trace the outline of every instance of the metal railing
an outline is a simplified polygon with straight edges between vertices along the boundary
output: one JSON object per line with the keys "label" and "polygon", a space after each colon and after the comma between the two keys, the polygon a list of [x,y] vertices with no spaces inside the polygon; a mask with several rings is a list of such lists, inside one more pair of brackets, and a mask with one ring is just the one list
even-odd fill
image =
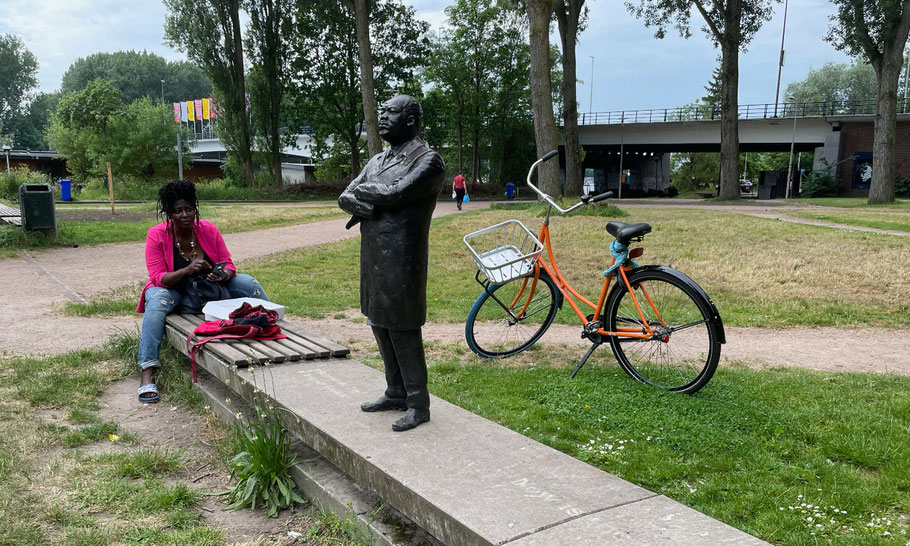
{"label": "metal railing", "polygon": [[[765,119],[803,117],[815,117],[849,115],[875,115],[876,103],[874,99],[863,100],[843,101],[837,100],[814,102],[771,103],[738,105],[738,119]],[[673,108],[583,113],[579,113],[579,125],[617,124],[624,123],[644,123],[719,120],[721,116],[721,109],[719,105],[691,105]],[[910,98],[898,98],[897,113],[910,113]]]}

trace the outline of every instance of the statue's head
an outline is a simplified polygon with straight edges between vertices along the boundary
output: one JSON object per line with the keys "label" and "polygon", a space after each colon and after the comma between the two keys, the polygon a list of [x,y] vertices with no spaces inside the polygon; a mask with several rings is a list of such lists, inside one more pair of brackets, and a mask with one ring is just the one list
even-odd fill
{"label": "statue's head", "polygon": [[417,136],[422,122],[422,108],[416,99],[407,95],[397,95],[384,103],[380,110],[379,120],[379,135],[393,146],[410,140]]}

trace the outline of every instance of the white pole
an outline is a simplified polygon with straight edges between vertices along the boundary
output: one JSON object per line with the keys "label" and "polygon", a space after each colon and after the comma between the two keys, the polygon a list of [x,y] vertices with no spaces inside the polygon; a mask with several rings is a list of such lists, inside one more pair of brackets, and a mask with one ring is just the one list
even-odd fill
{"label": "white pole", "polygon": [[594,57],[590,56],[592,62],[591,67],[591,79],[589,87],[589,113],[592,113],[593,95],[594,69]]}
{"label": "white pole", "polygon": [[[747,166],[748,158],[748,154],[746,151],[744,154],[744,165],[743,178],[748,180]],[[752,193],[750,189],[750,194]]]}
{"label": "white pole", "polygon": [[785,198],[791,198],[792,174],[792,162],[794,150],[795,142],[796,123],[797,119],[796,114],[794,108],[793,129],[793,135],[791,141],[791,147],[788,165],[787,184],[785,192]]}
{"label": "white pole", "polygon": [[177,142],[178,164],[178,179],[183,181],[183,173],[182,154],[181,134],[178,130],[177,137]]}
{"label": "white pole", "polygon": [[623,174],[624,145],[624,111],[621,118],[621,138],[620,161],[619,172],[618,195],[617,199],[621,199],[621,195]]}
{"label": "white pole", "polygon": [[786,25],[788,2],[788,0],[785,0],[785,8],[783,20],[783,24],[781,44],[779,62],[779,66],[775,99],[774,117],[777,117],[778,105],[779,92],[782,67],[784,66],[785,58],[785,52],[784,48]]}

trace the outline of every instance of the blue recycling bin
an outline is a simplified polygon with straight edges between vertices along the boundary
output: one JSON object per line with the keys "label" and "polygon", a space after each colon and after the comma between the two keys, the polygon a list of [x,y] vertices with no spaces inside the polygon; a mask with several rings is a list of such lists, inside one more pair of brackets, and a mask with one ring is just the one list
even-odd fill
{"label": "blue recycling bin", "polygon": [[62,179],[58,182],[60,183],[61,195],[62,201],[71,201],[71,179]]}
{"label": "blue recycling bin", "polygon": [[508,199],[512,199],[514,198],[515,186],[513,182],[508,182],[506,186],[506,194]]}

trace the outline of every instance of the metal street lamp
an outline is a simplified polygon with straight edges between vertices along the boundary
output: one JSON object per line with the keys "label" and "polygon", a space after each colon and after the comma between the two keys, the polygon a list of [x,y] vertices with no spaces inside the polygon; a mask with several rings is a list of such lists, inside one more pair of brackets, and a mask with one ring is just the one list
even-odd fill
{"label": "metal street lamp", "polygon": [[9,145],[3,145],[2,149],[6,157],[6,161],[7,173],[10,173],[10,165],[9,156],[11,148]]}
{"label": "metal street lamp", "polygon": [[783,20],[783,24],[781,44],[777,82],[775,101],[774,116],[777,117],[778,103],[779,92],[782,67],[784,66],[785,58],[784,42],[785,38],[788,0],[785,0],[785,8]]}
{"label": "metal street lamp", "polygon": [[591,80],[589,88],[589,113],[593,112],[592,111],[593,93],[594,69],[594,56],[590,56],[592,62],[591,67]]}

